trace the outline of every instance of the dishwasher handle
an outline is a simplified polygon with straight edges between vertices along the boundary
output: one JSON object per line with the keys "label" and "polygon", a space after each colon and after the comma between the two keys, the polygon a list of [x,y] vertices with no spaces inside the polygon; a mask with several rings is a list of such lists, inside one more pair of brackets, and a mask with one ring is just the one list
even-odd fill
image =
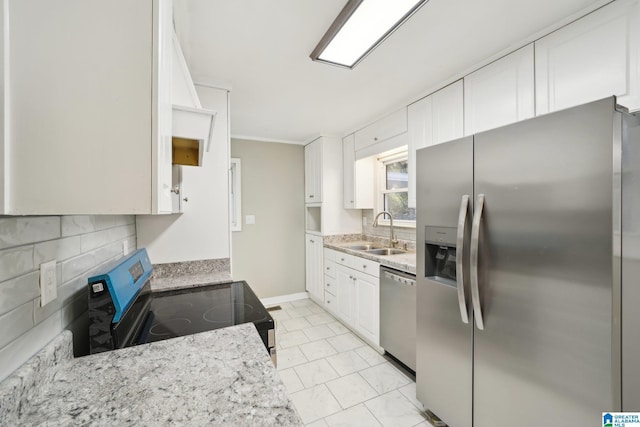
{"label": "dishwasher handle", "polygon": [[402,285],[411,286],[416,286],[416,280],[412,278],[393,273],[389,271],[383,271],[383,273],[384,277]]}

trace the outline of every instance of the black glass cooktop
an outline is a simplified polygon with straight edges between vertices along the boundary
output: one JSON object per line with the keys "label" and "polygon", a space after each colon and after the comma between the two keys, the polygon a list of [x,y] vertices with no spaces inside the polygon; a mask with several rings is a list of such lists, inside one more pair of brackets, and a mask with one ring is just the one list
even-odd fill
{"label": "black glass cooktop", "polygon": [[146,342],[152,342],[250,322],[254,323],[259,332],[274,327],[272,318],[245,281],[214,285],[167,292],[154,293],[150,306],[150,317],[151,323]]}

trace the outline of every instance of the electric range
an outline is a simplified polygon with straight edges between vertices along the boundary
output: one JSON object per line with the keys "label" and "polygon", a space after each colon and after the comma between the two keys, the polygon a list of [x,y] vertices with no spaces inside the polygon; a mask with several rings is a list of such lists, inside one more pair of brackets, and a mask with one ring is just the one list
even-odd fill
{"label": "electric range", "polygon": [[276,361],[274,320],[245,281],[238,281],[230,283],[205,285],[198,287],[172,291],[154,292],[150,290],[149,280],[153,269],[145,249],[143,248],[105,268],[105,273],[90,277],[88,281],[89,291],[89,333],[91,354],[187,335],[249,322],[254,324],[275,365]]}

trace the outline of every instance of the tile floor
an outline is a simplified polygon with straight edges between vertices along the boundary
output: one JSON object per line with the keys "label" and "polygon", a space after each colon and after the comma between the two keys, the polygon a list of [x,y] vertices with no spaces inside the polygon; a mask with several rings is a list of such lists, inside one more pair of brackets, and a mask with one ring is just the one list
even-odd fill
{"label": "tile floor", "polygon": [[422,414],[422,405],[415,399],[415,382],[354,334],[321,307],[310,300],[306,299],[280,304],[282,310],[270,311],[277,324],[276,332],[278,371],[303,422],[309,426],[429,426]]}

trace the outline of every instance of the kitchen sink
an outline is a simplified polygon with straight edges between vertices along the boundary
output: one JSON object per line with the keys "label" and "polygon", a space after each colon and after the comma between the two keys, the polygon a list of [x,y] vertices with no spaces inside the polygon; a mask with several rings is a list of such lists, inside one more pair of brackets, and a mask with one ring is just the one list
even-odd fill
{"label": "kitchen sink", "polygon": [[375,255],[390,255],[403,254],[407,253],[407,251],[391,248],[380,248],[376,249],[366,250],[367,253]]}
{"label": "kitchen sink", "polygon": [[357,244],[359,245],[346,246],[347,249],[363,251],[367,251],[380,249],[384,248],[383,246],[374,244]]}

